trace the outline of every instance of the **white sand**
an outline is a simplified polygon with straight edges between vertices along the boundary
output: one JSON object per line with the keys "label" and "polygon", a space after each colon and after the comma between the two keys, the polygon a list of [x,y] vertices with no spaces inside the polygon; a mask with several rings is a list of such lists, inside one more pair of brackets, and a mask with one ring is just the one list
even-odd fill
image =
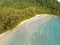
{"label": "white sand", "polygon": [[[16,31],[22,27],[26,26],[24,27],[28,29],[27,30],[32,28],[33,27],[35,27],[33,25],[37,23],[33,23],[33,24],[32,27],[31,27],[27,28],[28,25],[27,24],[31,22],[38,22],[38,20],[40,22],[46,20],[47,20],[52,17],[53,17],[53,16],[46,14],[41,14],[37,15],[34,17],[30,19],[26,20],[22,22],[13,29],[11,30],[13,31],[8,31],[2,34],[0,34],[0,45],[4,45],[5,42],[12,36],[13,36],[13,35]],[[39,19],[40,19],[41,20],[39,20]]]}

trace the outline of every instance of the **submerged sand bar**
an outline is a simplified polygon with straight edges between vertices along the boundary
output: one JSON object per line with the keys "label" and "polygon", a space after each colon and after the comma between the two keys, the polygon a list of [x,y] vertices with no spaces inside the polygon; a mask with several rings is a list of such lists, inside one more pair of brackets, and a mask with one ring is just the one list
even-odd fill
{"label": "submerged sand bar", "polygon": [[[48,14],[40,14],[35,16],[27,20],[26,20],[22,22],[14,28],[12,29],[12,31],[8,31],[2,34],[0,34],[0,45],[4,45],[6,41],[8,40],[9,38],[12,37],[15,32],[18,31],[18,29],[21,29],[22,27],[25,27],[27,29],[28,32],[31,32],[28,29],[31,29],[34,28],[35,25],[36,25],[37,23],[46,21],[46,20],[51,19],[53,17],[54,17]],[[32,24],[30,25],[30,24]],[[31,25],[32,25],[32,26]],[[28,26],[29,26],[29,27]],[[28,28],[27,28],[28,27]]]}

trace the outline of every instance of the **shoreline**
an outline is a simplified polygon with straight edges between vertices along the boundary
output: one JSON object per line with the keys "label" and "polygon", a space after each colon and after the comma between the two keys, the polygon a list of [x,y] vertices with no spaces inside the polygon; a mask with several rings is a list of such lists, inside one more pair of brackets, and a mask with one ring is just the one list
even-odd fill
{"label": "shoreline", "polygon": [[[30,23],[31,21],[36,21],[36,20],[39,20],[41,17],[43,20],[45,20],[45,18],[52,17],[51,15],[48,14],[40,14],[33,17],[31,18],[21,22],[20,24],[16,26],[15,28],[12,29],[12,31],[9,30],[9,31],[5,32],[6,33],[0,34],[0,41],[1,42],[0,45],[4,45],[5,42],[7,41],[10,37],[13,36],[14,33],[19,30],[17,30],[24,26],[25,24],[27,24],[28,21]],[[44,19],[43,18],[44,18]]]}

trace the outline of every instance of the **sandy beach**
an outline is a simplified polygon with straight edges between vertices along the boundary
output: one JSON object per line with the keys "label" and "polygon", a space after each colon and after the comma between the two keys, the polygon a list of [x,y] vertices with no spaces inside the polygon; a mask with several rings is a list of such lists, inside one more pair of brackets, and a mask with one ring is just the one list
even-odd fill
{"label": "sandy beach", "polygon": [[[13,27],[12,31],[8,31],[2,34],[0,34],[0,45],[4,45],[7,40],[12,36],[13,36],[13,34],[17,31],[19,31],[17,30],[25,26],[25,29],[26,27],[28,32],[30,31],[27,29],[35,28],[33,27],[35,26],[30,27],[29,25],[29,28],[28,28],[27,27],[29,23],[31,23],[34,25],[35,24],[37,24],[37,22],[43,22],[41,21],[45,22],[44,21],[52,18],[53,16],[46,14],[41,14],[37,15],[33,17],[22,22],[14,28]],[[33,22],[34,23],[32,23],[32,22]]]}

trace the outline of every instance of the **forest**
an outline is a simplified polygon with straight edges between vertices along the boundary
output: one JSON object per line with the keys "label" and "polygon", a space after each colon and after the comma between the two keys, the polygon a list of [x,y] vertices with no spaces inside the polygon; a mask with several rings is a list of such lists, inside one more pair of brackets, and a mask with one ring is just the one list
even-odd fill
{"label": "forest", "polygon": [[23,21],[32,17],[36,15],[37,14],[51,14],[59,16],[60,14],[60,2],[59,2],[56,0],[0,0],[0,34],[7,31],[12,29],[13,28],[17,26],[15,25],[17,25]]}

